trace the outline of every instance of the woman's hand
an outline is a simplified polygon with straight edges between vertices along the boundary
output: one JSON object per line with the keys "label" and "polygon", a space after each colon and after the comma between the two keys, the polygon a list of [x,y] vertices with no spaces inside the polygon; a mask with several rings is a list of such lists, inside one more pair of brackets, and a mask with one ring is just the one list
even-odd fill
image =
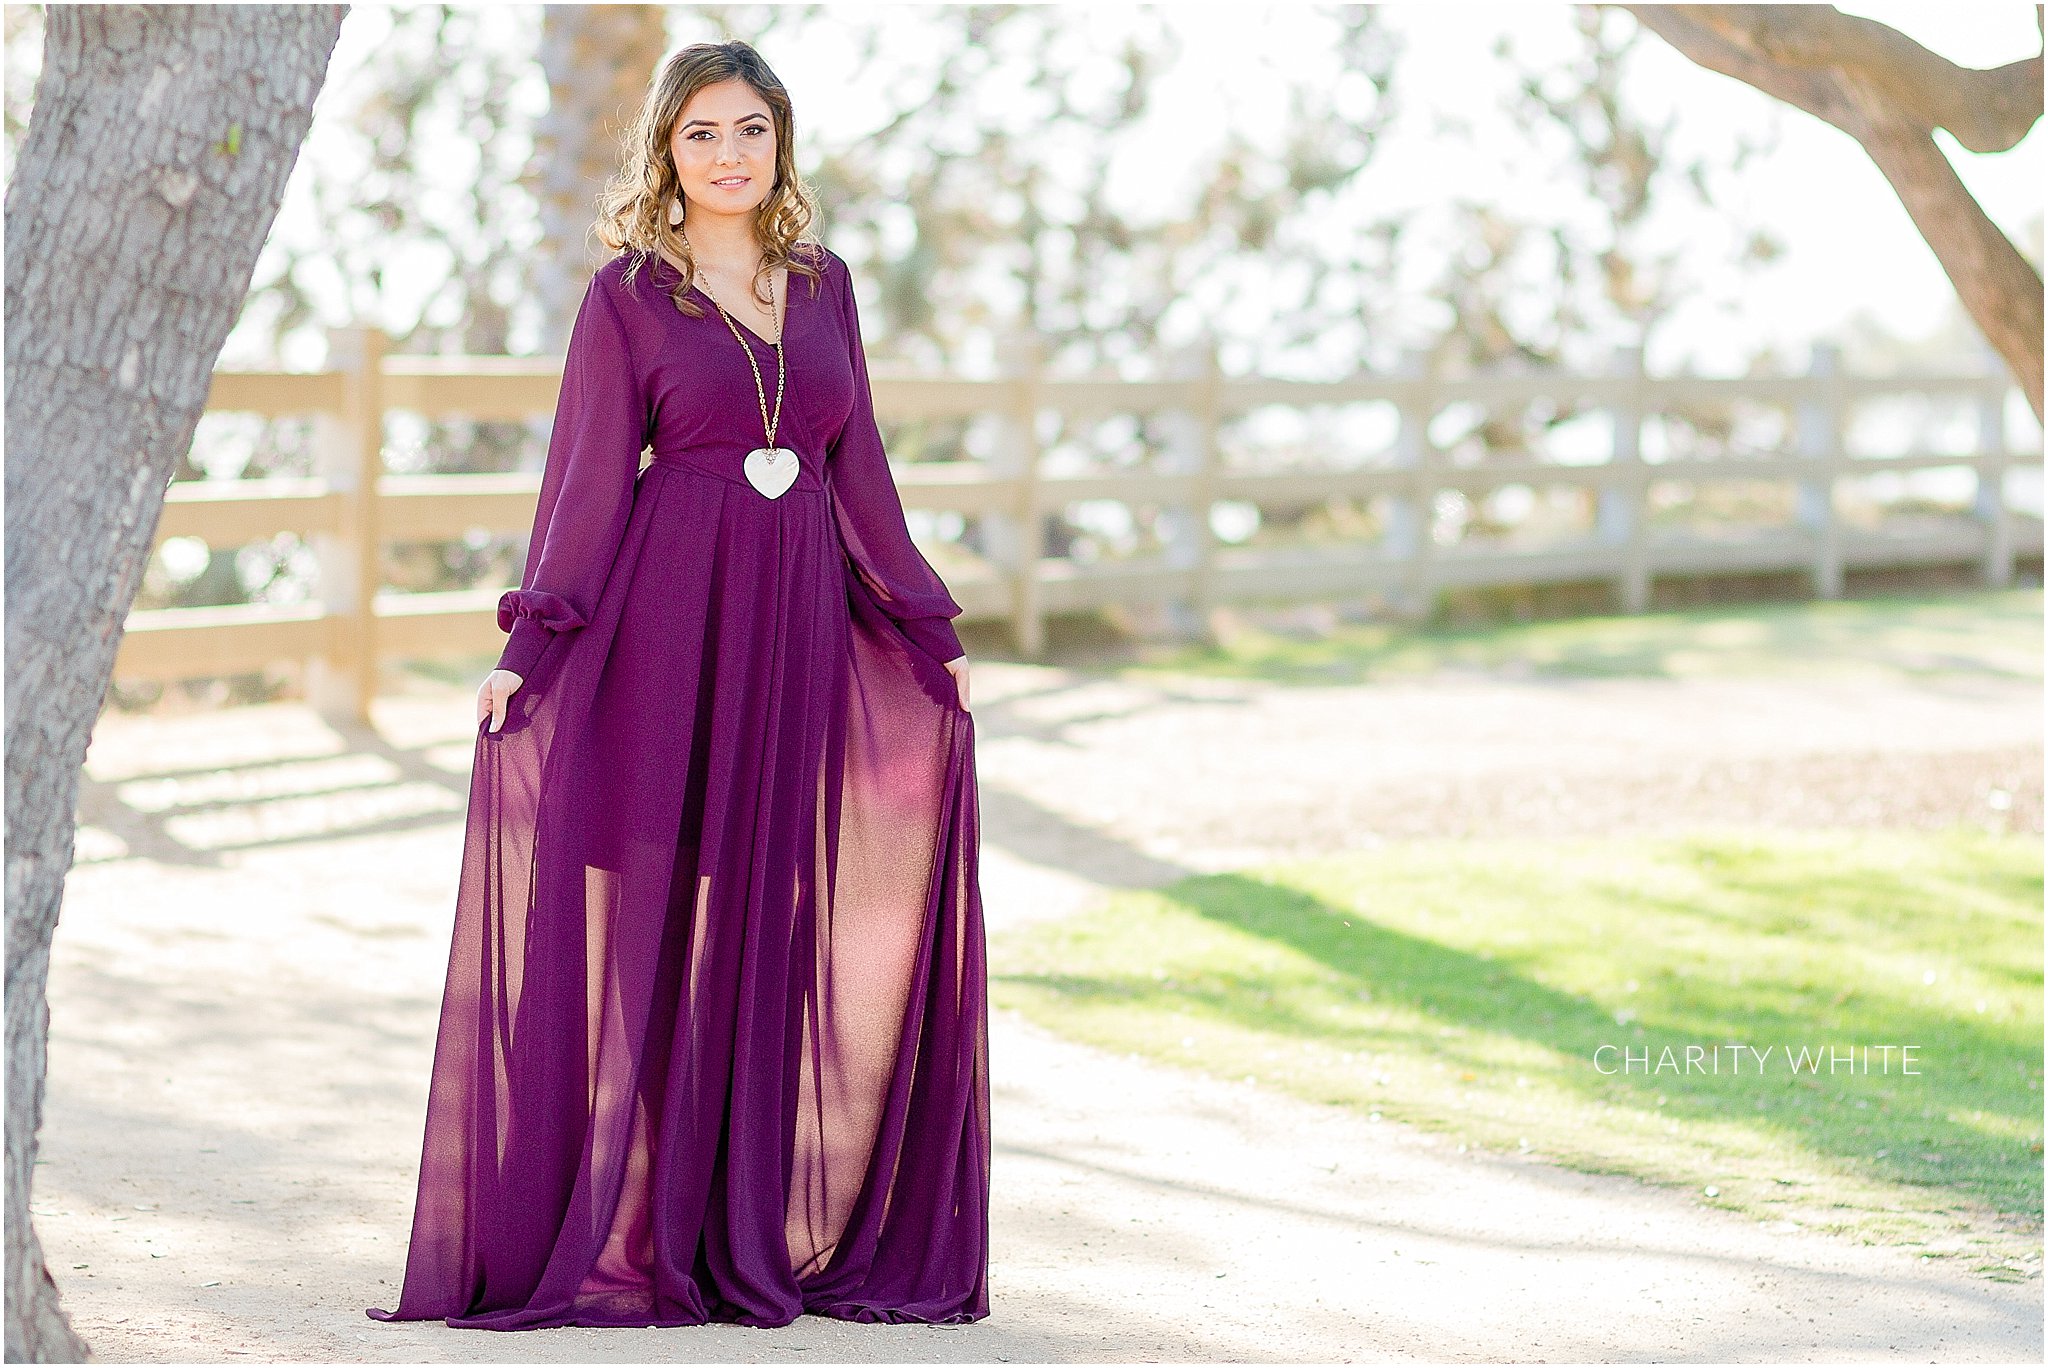
{"label": "woman's hand", "polygon": [[967,657],[963,655],[945,663],[945,667],[955,678],[959,702],[964,711],[969,708],[968,666]]}
{"label": "woman's hand", "polygon": [[506,703],[523,683],[523,678],[518,673],[503,669],[493,669],[479,688],[477,697],[478,705],[477,720],[480,724],[486,717],[491,719],[490,731],[494,733],[502,728]]}

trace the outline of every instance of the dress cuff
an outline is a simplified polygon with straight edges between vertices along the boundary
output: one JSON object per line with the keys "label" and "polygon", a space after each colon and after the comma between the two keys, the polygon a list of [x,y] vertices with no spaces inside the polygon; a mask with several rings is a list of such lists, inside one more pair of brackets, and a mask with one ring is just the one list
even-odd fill
{"label": "dress cuff", "polygon": [[899,626],[912,641],[938,661],[947,663],[965,654],[951,618],[944,616],[927,616],[899,620]]}
{"label": "dress cuff", "polygon": [[530,677],[534,665],[554,634],[535,617],[519,617],[515,622],[496,667],[518,673],[523,681]]}
{"label": "dress cuff", "polygon": [[512,631],[517,619],[536,619],[549,630],[558,632],[585,626],[586,621],[571,603],[557,594],[534,589],[513,589],[502,594],[497,605],[497,620],[500,630]]}
{"label": "dress cuff", "polygon": [[508,631],[509,637],[496,666],[527,678],[545,647],[555,634],[586,625],[585,620],[566,599],[546,591],[520,589],[506,591],[496,604],[499,629]]}

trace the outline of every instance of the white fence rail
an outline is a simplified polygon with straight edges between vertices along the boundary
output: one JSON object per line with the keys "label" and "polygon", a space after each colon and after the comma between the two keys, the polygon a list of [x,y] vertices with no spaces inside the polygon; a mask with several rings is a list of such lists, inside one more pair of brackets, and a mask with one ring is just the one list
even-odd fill
{"label": "white fence rail", "polygon": [[[1986,585],[2010,584],[2016,559],[2041,556],[2042,520],[2007,497],[2007,472],[2041,470],[2042,452],[2006,440],[2015,387],[2001,373],[1850,376],[1823,347],[1808,374],[1776,377],[1647,376],[1629,353],[1606,375],[1540,373],[1448,379],[1410,372],[1321,383],[1223,377],[1210,356],[1187,375],[1165,380],[1065,379],[1045,374],[1027,342],[1004,377],[986,380],[873,375],[881,421],[980,419],[998,428],[987,459],[897,466],[904,506],[977,518],[981,555],[967,564],[941,563],[967,621],[1005,620],[1021,653],[1042,651],[1046,616],[1116,603],[1169,602],[1195,618],[1218,603],[1378,595],[1415,610],[1447,587],[1610,580],[1624,612],[1647,607],[1654,577],[1804,571],[1818,597],[1838,596],[1848,569],[1973,562]],[[319,603],[145,610],[131,615],[114,674],[122,680],[229,674],[292,658],[307,660],[315,703],[336,716],[366,717],[381,659],[455,656],[496,649],[495,587],[442,593],[386,593],[377,575],[384,543],[528,530],[539,474],[405,475],[384,472],[385,414],[519,421],[552,414],[560,366],[510,358],[389,356],[380,332],[337,329],[334,368],[318,373],[218,372],[208,409],[316,418],[319,475],[306,480],[200,481],[172,486],[157,534],[227,547],[288,531],[309,537],[318,561]],[[1269,453],[1248,469],[1225,444],[1239,417],[1271,406],[1320,412],[1361,403],[1391,410],[1390,441],[1335,468],[1279,469]],[[1608,439],[1592,457],[1440,449],[1429,434],[1445,412],[1517,413],[1531,404],[1580,407],[1608,414]],[[1452,495],[1476,502],[1507,488],[1580,491],[1593,510],[1582,531],[1533,545],[1444,540],[1439,504]],[[1230,545],[1216,533],[1214,512],[1225,500],[1267,509],[1341,499],[1367,501],[1379,535],[1323,546]],[[1159,510],[1160,550],[1150,555],[1085,563],[1045,554],[1047,517],[1087,499]],[[1040,419],[1048,413],[1079,422],[1122,415],[1153,415],[1148,469],[1059,473],[1050,469]],[[1931,469],[1960,473],[1975,485],[1958,513],[1859,528],[1841,514],[1844,483]],[[1852,451],[1848,433],[1867,407],[1910,397],[1967,413],[1970,439],[1870,455]],[[1789,495],[1790,518],[1699,530],[1656,526],[1655,509],[1727,482],[1775,486]],[[1739,409],[1789,437],[1764,449],[1677,455],[1648,440],[1671,414],[1685,432],[1724,424]]]}

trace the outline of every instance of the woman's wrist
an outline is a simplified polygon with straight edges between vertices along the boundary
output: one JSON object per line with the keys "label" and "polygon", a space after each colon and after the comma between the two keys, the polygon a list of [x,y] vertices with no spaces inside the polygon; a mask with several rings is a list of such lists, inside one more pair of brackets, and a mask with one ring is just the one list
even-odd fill
{"label": "woman's wrist", "polygon": [[898,624],[901,630],[921,649],[933,659],[949,663],[964,655],[964,648],[949,617],[935,615],[902,619]]}
{"label": "woman's wrist", "polygon": [[544,624],[532,617],[519,617],[514,622],[495,668],[507,670],[525,677],[529,674],[553,634]]}

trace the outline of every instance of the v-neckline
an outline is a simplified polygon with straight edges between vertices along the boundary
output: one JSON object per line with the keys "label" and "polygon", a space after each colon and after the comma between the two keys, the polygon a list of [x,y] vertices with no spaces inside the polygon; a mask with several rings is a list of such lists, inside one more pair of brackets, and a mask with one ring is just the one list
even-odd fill
{"label": "v-neckline", "polygon": [[[763,338],[749,325],[728,310],[724,309],[700,284],[693,280],[689,288],[704,297],[714,310],[723,314],[737,327],[765,347],[774,348],[777,342]],[[783,266],[782,299],[783,310],[778,337],[786,341],[790,318],[789,312],[792,301],[788,286],[788,267]]]}

